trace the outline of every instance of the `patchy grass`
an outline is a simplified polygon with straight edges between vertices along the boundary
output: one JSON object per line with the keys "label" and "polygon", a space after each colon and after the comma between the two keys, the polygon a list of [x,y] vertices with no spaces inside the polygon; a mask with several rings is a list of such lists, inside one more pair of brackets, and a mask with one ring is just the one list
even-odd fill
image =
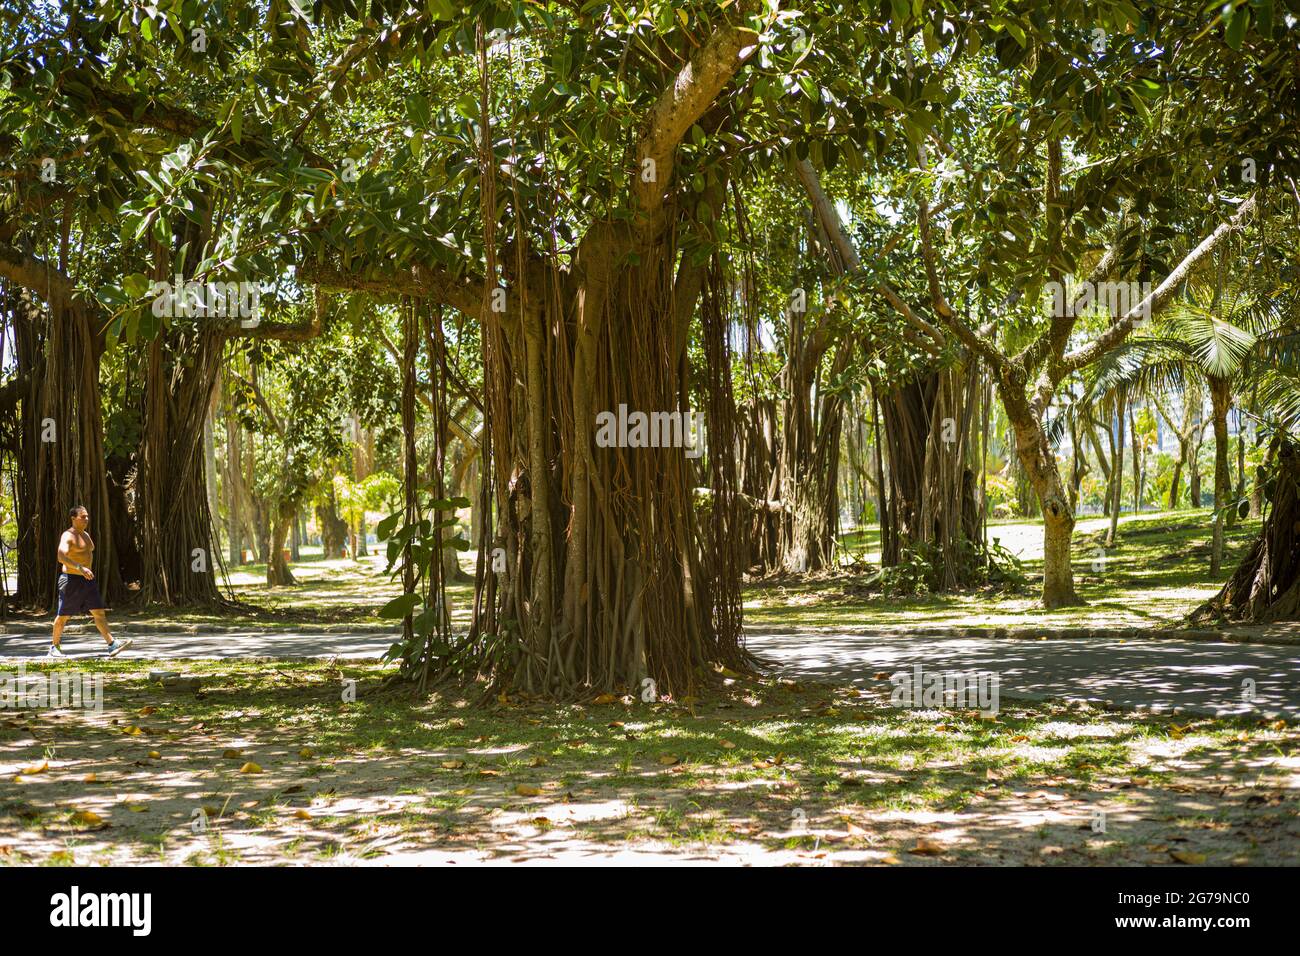
{"label": "patchy grass", "polygon": [[[343,630],[359,626],[392,628],[392,622],[378,617],[381,607],[401,592],[401,584],[384,573],[386,559],[373,553],[355,560],[349,558],[324,560],[317,555],[290,565],[298,583],[287,587],[269,587],[265,582],[265,565],[242,565],[231,569],[224,591],[233,595],[235,603],[212,607],[170,608],[158,606],[143,609],[125,608],[111,610],[111,622],[135,629],[150,627],[172,629],[252,628],[270,631],[290,631],[301,628]],[[473,591],[472,582],[448,585],[448,600],[454,623],[468,625]],[[17,614],[14,621],[49,623],[50,615]]]}
{"label": "patchy grass", "polygon": [[[1297,734],[1285,725],[1225,720],[1174,721],[1047,704],[1015,704],[991,721],[967,712],[891,708],[887,693],[776,681],[739,679],[697,701],[647,703],[628,697],[601,704],[548,705],[513,699],[477,705],[474,690],[416,700],[405,686],[384,686],[391,672],[373,663],[192,661],[183,670],[205,678],[201,693],[170,693],[146,683],[147,661],[104,661],[104,711],[0,710],[0,864],[175,863],[210,865],[286,863],[705,859],[742,863],[1300,863],[1296,807]],[[356,701],[343,699],[348,680],[356,680]],[[74,671],[61,663],[31,673]]]}
{"label": "patchy grass", "polygon": [[[886,594],[864,583],[867,575],[847,570],[831,575],[776,578],[752,583],[745,588],[745,624],[756,627],[813,627],[939,625],[992,628],[1025,625],[1049,629],[1069,627],[1174,627],[1198,604],[1213,594],[1238,562],[1258,531],[1259,521],[1246,521],[1229,531],[1221,580],[1211,579],[1208,570],[1212,512],[1204,509],[1123,516],[1116,547],[1102,549],[1108,518],[1080,519],[1074,535],[1075,584],[1088,605],[1045,612],[1037,604],[1037,583],[1042,571],[1042,524],[1028,521],[1000,521],[990,524],[989,536],[1020,557],[1032,583],[1018,593],[992,590],[908,597]],[[400,592],[400,585],[384,574],[385,558],[374,554],[361,559],[322,560],[317,554],[291,566],[299,584],[275,589],[266,586],[264,565],[245,565],[231,570],[230,585],[238,604],[232,607],[180,609],[113,610],[112,620],[132,628],[252,628],[282,632],[302,628],[338,630],[389,624],[378,616],[379,609]],[[843,536],[844,560],[878,561],[878,534],[874,529]],[[455,625],[468,626],[473,584],[459,583],[448,587],[448,602]],[[461,555],[462,568],[473,568],[474,553]],[[47,615],[27,617],[28,622],[48,623]]]}
{"label": "patchy grass", "polygon": [[[1218,580],[1209,575],[1211,511],[1204,509],[1122,516],[1116,546],[1107,549],[1103,545],[1109,518],[1080,519],[1075,529],[1073,553],[1076,588],[1087,605],[1046,611],[1037,603],[1037,587],[1042,575],[1042,526],[1034,522],[994,522],[988,536],[1019,556],[1032,583],[1019,592],[980,589],[956,594],[904,596],[883,593],[863,583],[867,574],[843,573],[757,582],[746,589],[745,624],[762,627],[810,627],[940,625],[988,628],[1026,626],[1047,629],[1082,627],[1159,628],[1177,626],[1194,607],[1215,593],[1240,560],[1259,529],[1259,521],[1246,521],[1227,532],[1223,572]],[[850,535],[845,550],[865,560],[879,559],[875,533]]]}

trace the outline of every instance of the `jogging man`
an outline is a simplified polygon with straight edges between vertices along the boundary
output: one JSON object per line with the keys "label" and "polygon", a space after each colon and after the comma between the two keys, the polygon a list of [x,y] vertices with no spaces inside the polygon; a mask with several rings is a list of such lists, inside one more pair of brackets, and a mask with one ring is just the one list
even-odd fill
{"label": "jogging man", "polygon": [[71,527],[62,534],[58,548],[57,558],[62,568],[58,581],[58,607],[53,629],[52,643],[47,653],[48,658],[64,657],[59,646],[63,630],[69,617],[75,614],[90,613],[99,632],[107,642],[108,656],[114,657],[131,645],[132,640],[118,641],[113,638],[107,624],[105,606],[91,570],[94,543],[87,531],[89,516],[87,509],[77,505],[70,510]]}

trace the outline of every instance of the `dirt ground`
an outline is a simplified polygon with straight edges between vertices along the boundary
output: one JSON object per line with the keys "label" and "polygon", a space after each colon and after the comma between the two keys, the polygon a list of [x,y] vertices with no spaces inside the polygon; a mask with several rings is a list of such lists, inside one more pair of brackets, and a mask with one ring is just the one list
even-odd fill
{"label": "dirt ground", "polygon": [[224,662],[203,664],[200,693],[167,692],[145,681],[146,665],[134,661],[107,675],[102,714],[79,710],[0,710],[0,864],[283,864],[656,863],[964,865],[1300,865],[1300,758],[1295,731],[1285,725],[1206,720],[1191,723],[1046,704],[1007,707],[992,721],[971,712],[894,709],[884,692],[739,679],[703,700],[646,704],[629,697],[556,707],[508,699],[482,706],[455,694],[425,702],[381,685],[378,665],[359,665],[345,673],[324,662]]}

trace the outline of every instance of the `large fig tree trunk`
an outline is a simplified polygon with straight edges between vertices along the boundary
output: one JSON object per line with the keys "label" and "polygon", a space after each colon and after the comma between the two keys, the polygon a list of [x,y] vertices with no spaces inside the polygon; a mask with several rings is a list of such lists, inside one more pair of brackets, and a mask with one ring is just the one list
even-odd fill
{"label": "large fig tree trunk", "polygon": [[1292,440],[1278,437],[1275,454],[1276,471],[1266,482],[1265,495],[1271,506],[1258,536],[1245,557],[1221,590],[1191,615],[1193,623],[1221,620],[1230,622],[1261,623],[1300,620],[1300,448]]}
{"label": "large fig tree trunk", "polygon": [[103,340],[84,308],[58,299],[45,307],[25,291],[8,297],[15,316],[14,328],[18,378],[27,384],[20,400],[17,496],[18,538],[18,602],[32,606],[52,607],[56,599],[57,547],[61,533],[70,526],[69,511],[75,505],[84,505],[91,514],[91,533],[96,543],[94,566],[97,580],[106,602],[120,601],[125,595],[117,557],[112,508],[107,483],[99,377]]}

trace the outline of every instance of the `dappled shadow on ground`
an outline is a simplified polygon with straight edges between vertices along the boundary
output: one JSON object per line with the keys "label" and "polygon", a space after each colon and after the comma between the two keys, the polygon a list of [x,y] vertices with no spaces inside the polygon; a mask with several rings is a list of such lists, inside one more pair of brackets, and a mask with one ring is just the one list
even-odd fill
{"label": "dappled shadow on ground", "polygon": [[1300,863],[1294,733],[1247,723],[1204,721],[1196,725],[1040,704],[1007,706],[994,722],[963,712],[899,710],[879,691],[743,679],[692,707],[622,700],[600,705],[544,706],[512,701],[485,709],[454,696],[427,702],[382,686],[372,664],[335,669],[315,664],[212,663],[201,694],[168,694],[123,668],[106,679],[104,712],[0,711],[0,863],[574,863],[587,861],[842,864],[1252,863]]}
{"label": "dappled shadow on ground", "polygon": [[[329,631],[249,629],[191,634],[178,632],[132,633],[129,628],[119,628],[119,636],[132,636],[133,646],[124,653],[127,659],[171,659],[161,665],[172,670],[184,665],[184,659],[331,656],[350,658],[379,658],[400,638],[400,626],[386,633],[378,629]],[[39,634],[7,634],[0,627],[0,658],[33,661],[44,657],[50,638]],[[96,635],[78,634],[65,637],[61,648],[69,658],[89,667],[105,657],[103,641]]]}
{"label": "dappled shadow on ground", "polygon": [[1300,718],[1300,660],[1294,647],[1166,640],[1133,642],[1119,639],[1018,639],[912,636],[903,631],[879,630],[869,635],[813,633],[751,636],[747,646],[782,674],[800,679],[865,686],[875,683],[877,673],[907,671],[919,663],[925,670],[985,672],[998,675],[1001,694],[1010,697],[1075,699],[1144,707],[1156,712]]}

